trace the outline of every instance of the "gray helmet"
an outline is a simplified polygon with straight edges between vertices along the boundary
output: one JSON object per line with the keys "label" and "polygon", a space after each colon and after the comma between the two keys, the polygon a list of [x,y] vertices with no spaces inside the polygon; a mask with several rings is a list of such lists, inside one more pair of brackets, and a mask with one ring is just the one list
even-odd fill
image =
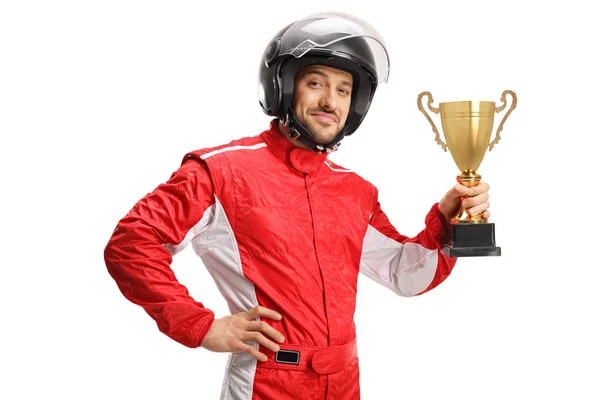
{"label": "gray helmet", "polygon": [[[378,33],[369,23],[351,15],[337,12],[314,14],[290,24],[279,31],[268,44],[260,63],[258,92],[260,105],[266,114],[283,120],[290,128],[290,135],[300,140],[316,152],[335,150],[343,138],[355,132],[366,115],[378,84],[387,81],[389,73],[389,58],[384,41]],[[353,86],[350,109],[345,126],[332,142],[324,146],[313,142],[309,133],[297,120],[292,106],[296,73],[303,67],[316,64],[348,71],[353,77]]]}

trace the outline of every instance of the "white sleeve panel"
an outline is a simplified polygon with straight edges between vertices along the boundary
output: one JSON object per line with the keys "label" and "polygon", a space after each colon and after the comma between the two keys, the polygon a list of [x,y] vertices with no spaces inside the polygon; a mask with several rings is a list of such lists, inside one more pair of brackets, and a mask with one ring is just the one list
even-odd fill
{"label": "white sleeve panel", "polygon": [[364,240],[360,266],[360,272],[373,280],[390,289],[398,295],[408,297],[416,295],[426,289],[432,281],[436,271],[438,260],[437,250],[430,250],[416,243],[408,243],[402,244],[386,236],[369,224]]}
{"label": "white sleeve panel", "polygon": [[187,233],[182,242],[176,245],[165,244],[165,246],[172,256],[174,256],[181,251],[196,237],[207,230],[209,225],[212,223],[215,218],[215,210],[216,204],[214,204],[207,208],[202,217]]}

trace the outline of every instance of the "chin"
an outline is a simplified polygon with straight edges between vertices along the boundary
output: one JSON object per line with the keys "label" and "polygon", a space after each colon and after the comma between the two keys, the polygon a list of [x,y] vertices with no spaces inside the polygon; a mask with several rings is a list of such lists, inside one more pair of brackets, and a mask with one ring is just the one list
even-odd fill
{"label": "chin", "polygon": [[326,145],[330,143],[337,135],[341,129],[337,126],[329,126],[325,127],[318,123],[310,123],[306,124],[301,121],[302,124],[306,127],[310,134],[312,140],[316,143],[322,145]]}
{"label": "chin", "polygon": [[311,135],[314,141],[319,144],[324,145],[326,145],[330,143],[337,135],[337,133],[329,134],[330,133],[322,134],[324,133],[320,134],[315,137],[315,135]]}

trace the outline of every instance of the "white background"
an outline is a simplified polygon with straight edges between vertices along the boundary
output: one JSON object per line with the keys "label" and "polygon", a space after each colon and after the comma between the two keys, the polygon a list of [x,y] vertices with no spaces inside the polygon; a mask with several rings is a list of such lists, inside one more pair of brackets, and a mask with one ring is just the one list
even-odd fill
{"label": "white background", "polygon": [[[600,399],[599,290],[597,185],[599,136],[598,21],[591,2],[457,1],[398,2],[366,1],[239,2],[123,1],[2,1],[0,7],[0,108],[1,238],[0,399],[217,399],[227,356],[184,347],[163,335],[143,310],[124,299],[104,267],[103,250],[116,224],[138,200],[171,175],[186,152],[262,132],[270,120],[259,108],[256,94],[258,61],[271,36],[287,23],[313,12],[335,10],[352,13],[372,23],[386,40],[391,58],[390,81],[379,89],[369,114],[358,132],[331,158],[377,184],[384,209],[401,232],[412,236],[422,229],[425,212],[453,185],[457,169],[450,156],[436,144],[430,126],[415,105],[418,92],[432,91],[435,102],[467,99],[499,101],[503,89],[513,89],[519,97],[518,106],[506,122],[500,143],[487,155],[478,171],[490,185],[492,219],[503,257],[461,259],[447,282],[426,295],[404,299],[360,276],[356,315],[363,399]],[[172,268],[194,297],[221,316],[227,315],[226,304],[190,247],[176,257]]]}

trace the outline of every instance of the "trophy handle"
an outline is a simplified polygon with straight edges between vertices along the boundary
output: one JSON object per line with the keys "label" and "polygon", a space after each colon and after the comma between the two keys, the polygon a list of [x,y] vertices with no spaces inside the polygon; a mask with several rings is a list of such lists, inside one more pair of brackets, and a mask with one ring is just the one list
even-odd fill
{"label": "trophy handle", "polygon": [[440,135],[438,130],[430,116],[427,113],[422,104],[422,97],[427,96],[429,100],[427,105],[430,111],[436,114],[440,113],[438,108],[432,106],[433,101],[434,101],[430,92],[422,92],[418,97],[417,101],[417,105],[419,109],[425,116],[431,125],[432,129],[436,136],[435,139],[436,142],[441,145],[444,151],[447,151],[447,144],[440,139]]}
{"label": "trophy handle", "polygon": [[500,133],[506,120],[511,113],[516,107],[517,103],[517,96],[513,91],[509,90],[505,90],[502,95],[501,101],[504,103],[500,106],[496,108],[495,112],[499,113],[503,111],[507,105],[506,99],[506,95],[510,94],[512,98],[512,103],[508,111],[503,118],[496,132],[496,135],[494,139],[489,145],[490,152],[493,149],[494,145],[498,143],[501,138]]}

